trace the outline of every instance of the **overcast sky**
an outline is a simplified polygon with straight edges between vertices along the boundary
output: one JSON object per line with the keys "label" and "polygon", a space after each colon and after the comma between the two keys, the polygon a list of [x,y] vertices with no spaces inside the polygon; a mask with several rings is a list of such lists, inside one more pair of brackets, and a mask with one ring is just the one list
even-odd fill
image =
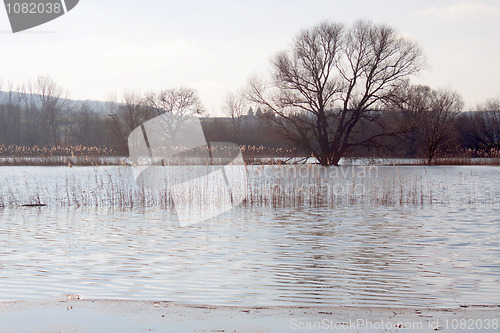
{"label": "overcast sky", "polygon": [[419,82],[435,88],[450,88],[460,92],[469,108],[488,98],[500,96],[500,1],[490,0],[422,0],[416,1],[394,0],[362,0],[358,1],[332,0],[257,0],[247,1],[229,0],[179,0],[175,1],[155,0],[138,1],[126,0],[115,1],[81,0],[78,6],[62,17],[24,33],[11,34],[5,9],[0,9],[0,36],[1,46],[0,79],[5,90],[9,81],[17,83],[43,75],[50,75],[59,84],[70,91],[72,99],[106,100],[113,92],[120,96],[125,90],[144,92],[178,86],[187,86],[197,89],[207,110],[213,113],[217,113],[226,94],[244,88],[250,76],[257,74],[268,75],[270,58],[279,51],[287,48],[296,34],[301,30],[326,20],[350,24],[358,19],[369,19],[377,23],[385,23],[419,42],[425,53],[429,68],[420,75]]}

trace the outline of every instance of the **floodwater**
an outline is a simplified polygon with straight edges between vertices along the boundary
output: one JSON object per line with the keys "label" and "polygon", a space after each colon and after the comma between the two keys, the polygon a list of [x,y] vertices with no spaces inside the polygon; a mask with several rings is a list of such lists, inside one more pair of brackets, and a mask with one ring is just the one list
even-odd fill
{"label": "floodwater", "polygon": [[[0,301],[39,299],[79,293],[86,298],[158,300],[197,304],[266,305],[443,306],[500,304],[500,167],[380,167],[370,170],[308,166],[298,172],[292,167],[248,166],[248,200],[237,207],[205,222],[182,228],[175,224],[175,209],[159,203],[163,195],[139,191],[129,167],[1,167],[3,185],[0,192],[0,267]],[[27,203],[45,203],[46,207],[20,207]]]}

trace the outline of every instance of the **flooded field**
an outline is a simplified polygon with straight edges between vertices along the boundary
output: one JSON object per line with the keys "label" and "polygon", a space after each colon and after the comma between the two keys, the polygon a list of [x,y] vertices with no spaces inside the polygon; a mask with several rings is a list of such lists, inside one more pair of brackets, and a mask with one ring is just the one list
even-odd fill
{"label": "flooded field", "polygon": [[[3,182],[0,192],[0,295],[1,301],[45,298],[69,294],[81,294],[88,298],[168,300],[185,303],[258,305],[314,305],[451,306],[470,304],[498,304],[500,291],[500,168],[483,166],[469,167],[346,167],[328,168],[309,166],[247,166],[246,200],[235,208],[210,220],[183,228],[177,226],[175,210],[167,191],[142,189],[136,184],[130,167],[1,167]],[[208,187],[201,195],[211,195]],[[44,207],[22,207],[30,204]]]}

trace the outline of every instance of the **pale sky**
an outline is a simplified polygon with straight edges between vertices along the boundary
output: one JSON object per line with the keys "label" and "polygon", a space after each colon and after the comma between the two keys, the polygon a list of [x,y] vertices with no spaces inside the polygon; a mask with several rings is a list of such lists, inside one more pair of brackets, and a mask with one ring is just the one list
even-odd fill
{"label": "pale sky", "polygon": [[488,98],[500,98],[500,0],[413,0],[352,0],[265,0],[242,1],[234,0],[182,0],[174,1],[156,0],[130,1],[80,0],[78,6],[60,18],[24,33],[11,34],[5,9],[0,7],[0,36],[1,46],[0,79],[5,90],[9,81],[17,84],[40,75],[49,75],[60,85],[69,90],[71,98],[105,100],[114,92],[119,96],[126,90],[144,92],[180,86],[196,88],[208,112],[218,114],[225,94],[243,89],[252,75],[269,75],[270,60],[277,52],[286,49],[300,30],[326,20],[350,24],[358,19],[369,19],[376,23],[385,23],[420,43],[426,56],[429,68],[420,75],[418,82],[436,88],[447,88],[459,91],[469,109]]}

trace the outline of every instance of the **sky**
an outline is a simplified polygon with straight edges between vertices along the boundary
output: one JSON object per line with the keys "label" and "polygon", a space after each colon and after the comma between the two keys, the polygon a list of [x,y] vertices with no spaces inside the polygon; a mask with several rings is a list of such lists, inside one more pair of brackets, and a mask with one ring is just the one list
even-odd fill
{"label": "sky", "polygon": [[467,108],[471,109],[488,98],[500,98],[500,0],[421,0],[417,1],[397,0],[266,0],[241,1],[235,0],[176,0],[119,1],[81,0],[75,8],[60,18],[22,33],[12,34],[5,9],[0,8],[0,79],[2,90],[8,90],[10,81],[14,86],[40,75],[49,75],[61,86],[69,91],[72,99],[106,100],[114,95],[120,97],[125,91],[146,92],[182,86],[196,89],[207,111],[212,114],[219,114],[226,94],[244,89],[250,77],[257,75],[264,76],[270,74],[270,60],[277,52],[288,49],[299,31],[324,21],[341,22],[349,25],[359,19],[388,24],[401,33],[419,43],[426,57],[427,67],[413,82],[437,88],[452,89],[461,94]]}

